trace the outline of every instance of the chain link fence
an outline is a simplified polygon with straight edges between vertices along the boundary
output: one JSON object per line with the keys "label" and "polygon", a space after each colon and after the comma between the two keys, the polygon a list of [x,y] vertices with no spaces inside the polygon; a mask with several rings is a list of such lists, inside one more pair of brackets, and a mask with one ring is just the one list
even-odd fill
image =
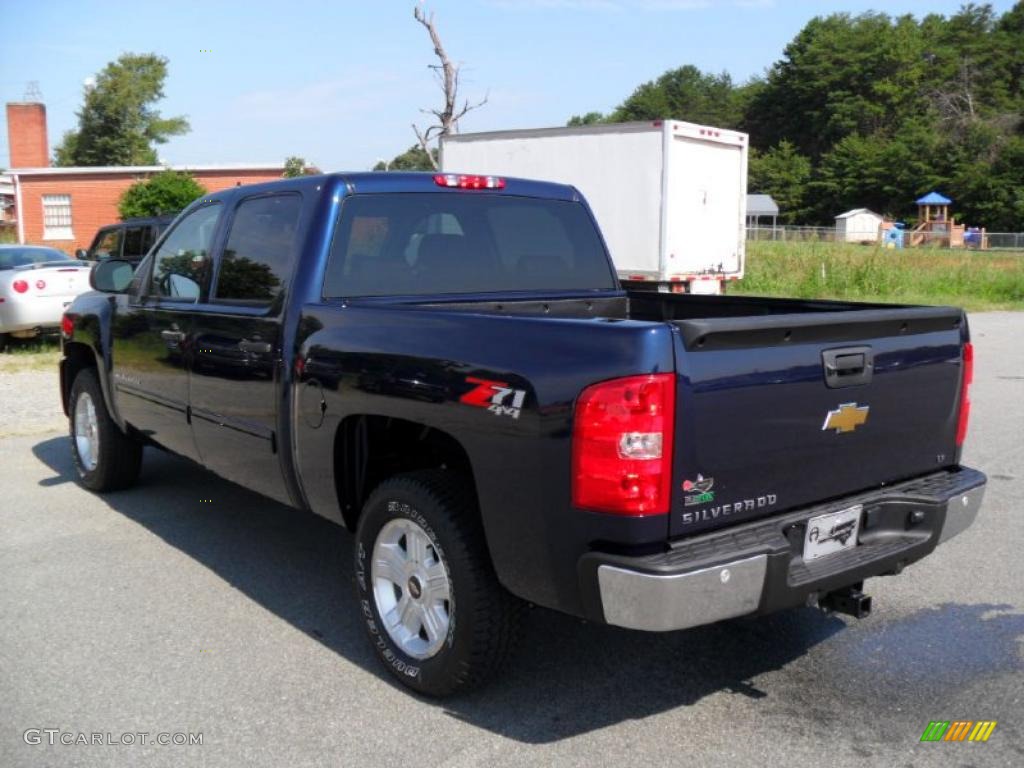
{"label": "chain link fence", "polygon": [[[819,227],[781,225],[774,227],[747,227],[746,232],[747,241],[802,242],[836,242],[875,243],[881,241],[878,231],[836,233],[835,227]],[[995,250],[1024,251],[1024,232],[1012,233],[980,232],[976,234],[969,232],[965,236],[965,248],[973,250]],[[926,247],[944,247],[948,234],[928,232],[915,233],[915,239],[923,240],[920,245]],[[909,240],[911,232],[904,229],[905,244]]]}
{"label": "chain link fence", "polygon": [[[789,242],[833,242],[842,241],[842,237],[837,237],[837,230],[833,227],[821,227],[781,225],[774,227],[747,227],[747,240]],[[852,242],[873,242],[878,240],[878,231],[859,233],[852,232],[846,233],[846,239]]]}
{"label": "chain link fence", "polygon": [[987,247],[992,250],[1020,250],[1024,251],[1024,233],[986,233]]}

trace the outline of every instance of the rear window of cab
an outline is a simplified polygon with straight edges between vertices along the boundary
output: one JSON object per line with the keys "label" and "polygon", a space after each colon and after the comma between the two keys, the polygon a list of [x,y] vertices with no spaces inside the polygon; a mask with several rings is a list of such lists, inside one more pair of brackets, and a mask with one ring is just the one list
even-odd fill
{"label": "rear window of cab", "polygon": [[585,206],[577,202],[468,192],[464,193],[392,193],[353,195],[343,202],[324,285],[325,297],[357,297],[552,290],[611,290],[617,286],[606,252],[595,225]]}

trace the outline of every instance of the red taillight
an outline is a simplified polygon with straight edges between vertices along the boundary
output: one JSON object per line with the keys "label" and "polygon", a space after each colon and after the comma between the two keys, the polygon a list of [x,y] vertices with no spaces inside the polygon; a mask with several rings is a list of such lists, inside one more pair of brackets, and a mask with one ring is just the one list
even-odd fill
{"label": "red taillight", "polygon": [[973,380],[973,370],[974,366],[973,355],[973,345],[969,342],[964,345],[963,352],[963,366],[959,413],[956,437],[956,447],[963,446],[968,427],[970,411],[970,386]]}
{"label": "red taillight", "polygon": [[572,505],[584,509],[631,516],[668,513],[671,490],[671,469],[674,428],[675,374],[666,373],[621,378],[593,385],[582,392],[576,404],[573,434],[572,477]]}
{"label": "red taillight", "polygon": [[39,290],[43,290],[46,286],[46,282],[42,279],[38,279],[35,284],[36,288]]}
{"label": "red taillight", "polygon": [[19,279],[12,282],[12,286],[13,290],[18,293],[26,293],[29,287],[28,283],[24,280]]}
{"label": "red taillight", "polygon": [[499,177],[474,175],[442,174],[438,174],[433,177],[436,184],[443,187],[466,189],[503,189],[505,185],[505,180]]}
{"label": "red taillight", "polygon": [[61,321],[61,328],[62,334],[66,337],[71,337],[74,330],[74,320],[66,314],[63,314]]}

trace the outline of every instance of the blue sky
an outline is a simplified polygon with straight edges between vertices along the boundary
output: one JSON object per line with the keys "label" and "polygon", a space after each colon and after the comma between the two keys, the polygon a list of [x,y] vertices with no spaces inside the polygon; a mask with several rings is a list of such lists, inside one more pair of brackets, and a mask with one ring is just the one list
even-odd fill
{"label": "blue sky", "polygon": [[[8,0],[3,4],[4,34],[0,50],[0,96],[4,101],[21,100],[27,81],[37,81],[48,108],[51,149],[74,123],[84,80],[123,52],[155,52],[170,59],[163,114],[188,116],[193,131],[158,148],[162,159],[172,163],[264,162],[299,153],[325,170],[364,169],[409,147],[415,140],[409,124],[426,119],[418,110],[440,100],[428,66],[435,60],[425,32],[412,18],[412,0],[314,0],[162,3],[106,1],[83,2]],[[486,106],[463,119],[461,131],[562,125],[571,114],[613,108],[638,84],[688,62],[710,71],[728,71],[739,82],[764,71],[811,16],[840,11],[855,13],[880,8],[892,14],[955,13],[959,0],[807,2],[790,0],[437,0],[431,3],[448,53],[463,64],[463,94],[471,99],[490,98]],[[8,163],[5,123],[0,132],[0,167]],[[998,12],[1011,8],[1012,0],[993,2]]]}

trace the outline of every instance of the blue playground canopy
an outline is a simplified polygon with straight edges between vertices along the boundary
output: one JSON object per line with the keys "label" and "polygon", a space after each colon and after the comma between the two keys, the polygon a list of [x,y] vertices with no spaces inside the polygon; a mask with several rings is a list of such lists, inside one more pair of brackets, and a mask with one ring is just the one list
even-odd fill
{"label": "blue playground canopy", "polygon": [[950,205],[953,201],[934,191],[933,191],[915,201],[917,205]]}

